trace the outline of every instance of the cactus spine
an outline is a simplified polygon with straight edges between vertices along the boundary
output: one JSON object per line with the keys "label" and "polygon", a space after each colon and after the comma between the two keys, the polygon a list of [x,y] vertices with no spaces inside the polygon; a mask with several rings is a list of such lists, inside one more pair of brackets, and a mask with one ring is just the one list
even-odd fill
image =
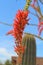
{"label": "cactus spine", "polygon": [[36,44],[34,36],[27,34],[26,34],[23,38],[22,42],[25,47],[26,45],[26,48],[22,58],[22,65],[36,65]]}

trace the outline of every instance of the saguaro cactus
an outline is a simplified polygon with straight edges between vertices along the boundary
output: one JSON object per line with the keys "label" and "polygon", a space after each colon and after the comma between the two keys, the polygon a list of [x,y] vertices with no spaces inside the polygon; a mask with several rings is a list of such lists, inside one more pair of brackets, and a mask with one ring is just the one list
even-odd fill
{"label": "saguaro cactus", "polygon": [[27,34],[26,34],[23,38],[22,42],[25,47],[26,45],[26,48],[22,58],[22,65],[36,65],[36,44],[34,36]]}

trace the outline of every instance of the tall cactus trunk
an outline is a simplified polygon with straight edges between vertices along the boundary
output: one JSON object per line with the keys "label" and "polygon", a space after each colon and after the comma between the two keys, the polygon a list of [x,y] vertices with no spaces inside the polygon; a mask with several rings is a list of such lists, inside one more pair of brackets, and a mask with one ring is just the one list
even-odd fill
{"label": "tall cactus trunk", "polygon": [[36,65],[36,44],[34,36],[27,34],[23,37],[23,38],[22,42],[25,47],[26,45],[26,48],[22,58],[22,64],[20,65]]}

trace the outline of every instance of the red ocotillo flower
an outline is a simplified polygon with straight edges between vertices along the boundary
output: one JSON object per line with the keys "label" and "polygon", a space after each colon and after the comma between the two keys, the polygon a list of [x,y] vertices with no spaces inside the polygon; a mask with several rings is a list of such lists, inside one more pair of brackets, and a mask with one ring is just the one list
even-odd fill
{"label": "red ocotillo flower", "polygon": [[20,53],[24,53],[25,47],[26,46],[18,45],[19,46],[15,47],[15,53],[16,51],[19,56]]}
{"label": "red ocotillo flower", "polygon": [[39,31],[39,36],[43,30],[43,26]]}
{"label": "red ocotillo flower", "polygon": [[13,30],[10,31],[6,34],[13,34],[11,35],[15,38],[16,46],[16,51],[20,52],[21,49],[22,51],[23,53],[23,49],[22,46],[20,50],[20,48],[17,47],[21,46],[22,39],[23,32],[25,27],[28,22],[29,19],[27,19],[28,15],[29,12],[27,11],[18,10],[18,11],[14,20],[13,26]]}
{"label": "red ocotillo flower", "polygon": [[16,19],[14,21],[13,26],[13,30],[8,32],[7,34],[12,34],[17,40],[19,36],[20,37],[22,38],[22,36],[25,26],[28,22],[27,15],[28,17],[28,11],[17,10],[19,11],[18,12],[16,15]]}
{"label": "red ocotillo flower", "polygon": [[39,36],[43,30],[43,22],[39,22],[38,26]]}
{"label": "red ocotillo flower", "polygon": [[43,22],[39,22],[38,25],[38,31],[40,28],[41,27],[43,26]]}

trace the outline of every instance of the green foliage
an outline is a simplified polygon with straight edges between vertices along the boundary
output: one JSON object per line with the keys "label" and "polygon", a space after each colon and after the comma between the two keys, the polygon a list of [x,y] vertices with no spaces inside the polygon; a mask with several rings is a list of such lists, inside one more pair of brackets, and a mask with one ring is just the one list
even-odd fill
{"label": "green foliage", "polygon": [[12,61],[6,60],[5,64],[3,65],[12,65],[11,62]]}
{"label": "green foliage", "polygon": [[26,45],[26,48],[22,58],[22,65],[36,65],[36,44],[34,36],[27,34],[25,36],[24,34],[23,41],[22,42],[25,47]]}

